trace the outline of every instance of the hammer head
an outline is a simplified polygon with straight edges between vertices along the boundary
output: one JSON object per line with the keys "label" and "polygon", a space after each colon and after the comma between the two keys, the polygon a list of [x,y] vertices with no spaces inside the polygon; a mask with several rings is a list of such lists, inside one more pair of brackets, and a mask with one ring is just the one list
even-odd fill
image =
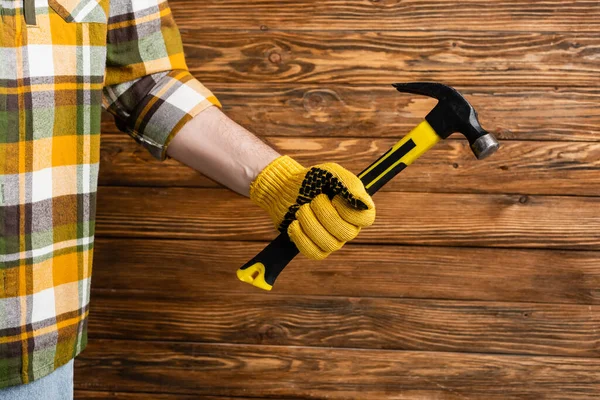
{"label": "hammer head", "polygon": [[471,148],[477,159],[482,159],[494,153],[499,147],[499,143],[493,135],[482,128],[478,120],[477,114],[469,102],[455,89],[449,86],[438,83],[428,82],[414,82],[412,83],[397,83],[393,85],[398,91],[424,95],[438,99],[438,103],[425,119],[441,138],[445,139],[453,133],[458,132],[462,133],[469,141]]}

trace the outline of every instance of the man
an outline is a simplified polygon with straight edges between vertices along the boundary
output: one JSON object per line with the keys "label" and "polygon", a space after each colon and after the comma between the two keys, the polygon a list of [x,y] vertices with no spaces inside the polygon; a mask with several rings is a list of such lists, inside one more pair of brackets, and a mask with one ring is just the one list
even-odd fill
{"label": "man", "polygon": [[[159,161],[171,157],[207,175],[231,189],[249,197],[269,214],[276,228],[288,233],[301,252],[312,259],[322,259],[356,236],[361,228],[374,223],[375,206],[357,177],[333,162],[307,169],[288,156],[282,156],[225,116],[216,97],[187,71],[180,36],[166,0],[6,0],[1,3],[0,52],[0,396],[3,400],[72,399],[73,360],[86,346],[100,139],[100,116],[102,107],[114,115],[117,126],[141,144]],[[307,183],[313,189],[300,200],[299,193]]]}

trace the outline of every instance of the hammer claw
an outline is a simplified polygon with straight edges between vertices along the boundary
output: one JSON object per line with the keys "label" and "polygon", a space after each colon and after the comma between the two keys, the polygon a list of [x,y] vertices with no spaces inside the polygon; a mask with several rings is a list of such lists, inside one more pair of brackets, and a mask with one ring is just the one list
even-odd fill
{"label": "hammer claw", "polygon": [[482,128],[475,110],[462,94],[452,87],[440,83],[430,82],[413,82],[409,83],[397,83],[391,84],[399,91],[428,96],[438,99],[438,103],[425,118],[439,136],[444,139],[456,132],[462,133],[468,140],[474,154],[478,159],[482,159],[494,153],[499,147],[499,143],[493,135]]}

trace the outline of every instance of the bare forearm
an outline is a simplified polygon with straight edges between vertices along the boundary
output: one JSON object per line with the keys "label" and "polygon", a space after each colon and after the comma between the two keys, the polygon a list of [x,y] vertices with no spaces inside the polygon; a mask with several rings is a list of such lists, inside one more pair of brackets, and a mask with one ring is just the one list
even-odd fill
{"label": "bare forearm", "polygon": [[167,155],[200,172],[227,187],[245,196],[249,196],[249,187],[254,178],[272,161],[281,155],[250,132],[230,119],[216,107],[210,107],[196,116],[183,127],[171,141],[167,149]]}

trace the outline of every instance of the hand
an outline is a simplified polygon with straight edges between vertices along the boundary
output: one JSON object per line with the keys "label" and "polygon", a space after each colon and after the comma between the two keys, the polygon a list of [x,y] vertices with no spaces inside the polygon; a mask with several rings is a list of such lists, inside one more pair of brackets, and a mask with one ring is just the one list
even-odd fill
{"label": "hand", "polygon": [[324,259],[332,252],[340,249],[346,242],[355,238],[363,227],[371,225],[375,218],[375,205],[358,177],[336,163],[327,163],[308,168],[304,167],[288,156],[281,156],[264,168],[250,186],[250,199],[267,211],[279,231],[287,233],[300,252],[312,259]]}

